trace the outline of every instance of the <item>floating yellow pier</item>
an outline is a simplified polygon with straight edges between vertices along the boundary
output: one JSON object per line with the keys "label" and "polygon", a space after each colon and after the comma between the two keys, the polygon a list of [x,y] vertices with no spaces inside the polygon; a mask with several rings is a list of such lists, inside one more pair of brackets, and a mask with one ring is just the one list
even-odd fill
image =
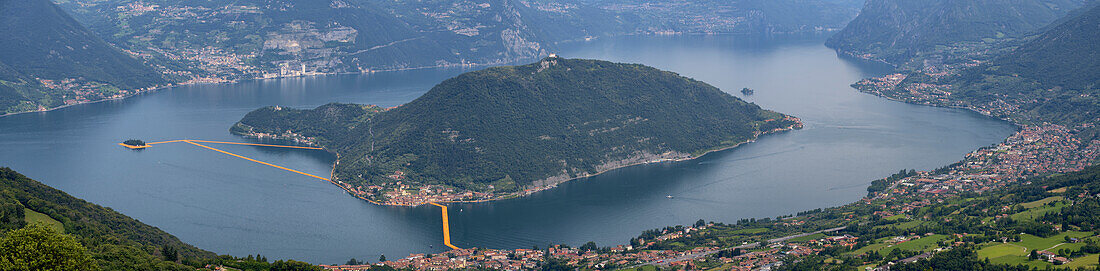
{"label": "floating yellow pier", "polygon": [[441,208],[442,216],[443,232],[444,244],[449,247],[453,249],[460,249],[453,245],[450,240],[449,229],[448,207],[444,205],[433,202],[430,202],[430,204],[437,206]]}
{"label": "floating yellow pier", "polygon": [[[229,142],[185,139],[183,140],[173,140],[147,143],[142,146],[133,146],[119,143],[119,145],[132,149],[145,149],[157,144],[161,144],[183,142],[246,160],[303,175],[330,182],[342,188],[347,189],[333,180],[285,167],[265,162],[233,153],[205,145],[200,143],[243,145],[269,147],[292,148],[301,149],[322,150],[324,148],[286,145],[259,144],[253,143]],[[444,244],[453,249],[461,249],[451,244],[449,230],[449,225],[448,208],[444,205],[433,202],[429,203],[441,208],[443,229]],[[381,204],[372,200],[356,195],[356,197],[381,205]]]}

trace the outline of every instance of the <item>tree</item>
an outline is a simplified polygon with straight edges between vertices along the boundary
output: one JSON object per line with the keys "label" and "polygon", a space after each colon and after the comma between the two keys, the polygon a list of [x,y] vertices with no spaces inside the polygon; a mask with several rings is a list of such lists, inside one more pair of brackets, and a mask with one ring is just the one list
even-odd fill
{"label": "tree", "polygon": [[179,258],[179,254],[177,250],[173,247],[166,244],[162,246],[161,253],[165,260],[166,261],[173,262],[177,262]]}
{"label": "tree", "polygon": [[384,262],[386,261],[386,257],[384,254],[380,256],[379,261],[380,262]]}
{"label": "tree", "polygon": [[1029,259],[1033,260],[1037,260],[1039,257],[1039,256],[1036,250],[1031,250],[1031,251],[1029,255]]}
{"label": "tree", "polygon": [[597,244],[591,240],[580,247],[579,248],[580,251],[588,251],[597,250],[598,248]]}
{"label": "tree", "polygon": [[130,139],[125,141],[122,143],[131,146],[145,146],[146,144],[144,141],[136,139]]}
{"label": "tree", "polygon": [[706,225],[706,223],[703,219],[699,219],[699,220],[695,222],[694,227],[698,228]]}
{"label": "tree", "polygon": [[83,246],[72,237],[59,232],[45,225],[38,223],[34,223],[23,228],[7,232],[4,237],[0,239],[0,270],[98,270],[90,255]]}
{"label": "tree", "polygon": [[346,265],[359,265],[363,264],[363,262],[356,260],[358,259],[352,258],[346,262]]}
{"label": "tree", "polygon": [[284,260],[278,260],[270,265],[270,271],[320,271],[325,270],[320,267],[309,263],[301,262],[290,260],[282,261]]}

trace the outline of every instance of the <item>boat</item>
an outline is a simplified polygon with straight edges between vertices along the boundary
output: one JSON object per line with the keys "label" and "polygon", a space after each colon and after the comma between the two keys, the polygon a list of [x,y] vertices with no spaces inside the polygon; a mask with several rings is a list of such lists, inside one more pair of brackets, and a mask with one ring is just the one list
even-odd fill
{"label": "boat", "polygon": [[671,198],[675,198],[671,195],[667,195],[666,198],[673,199]]}

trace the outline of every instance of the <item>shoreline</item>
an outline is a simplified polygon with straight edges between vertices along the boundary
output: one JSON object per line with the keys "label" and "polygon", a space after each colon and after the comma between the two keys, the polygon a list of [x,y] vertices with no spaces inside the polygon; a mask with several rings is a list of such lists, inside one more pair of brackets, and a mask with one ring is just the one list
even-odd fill
{"label": "shoreline", "polygon": [[[433,203],[483,203],[525,197],[536,193],[555,188],[560,184],[581,179],[597,176],[615,170],[630,167],[648,164],[689,161],[704,157],[709,154],[728,150],[736,148],[745,144],[755,142],[760,136],[783,133],[795,130],[802,129],[804,125],[799,118],[791,116],[786,116],[790,119],[794,120],[796,123],[786,127],[761,132],[749,139],[729,146],[720,147],[703,152],[698,155],[684,158],[669,158],[632,163],[606,169],[597,172],[593,174],[587,174],[566,179],[549,185],[541,186],[527,190],[506,194],[491,198],[475,200],[461,200],[433,201],[414,205],[408,204],[394,204],[370,199],[355,193],[350,184],[339,181],[335,174],[336,167],[340,162],[340,156],[337,152],[324,148],[325,151],[332,153],[337,157],[333,163],[329,178],[329,182],[345,191],[352,196],[368,202],[375,205],[384,206],[417,207]],[[263,139],[252,135],[239,134],[240,136],[255,139]]]}
{"label": "shoreline", "polygon": [[[227,82],[213,83],[199,83],[179,84],[168,86],[157,87],[147,90],[136,91],[133,94],[110,98],[77,102],[77,104],[59,106],[42,110],[3,113],[0,118],[21,115],[25,113],[48,112],[75,106],[92,105],[107,101],[120,100],[142,95],[157,93],[157,91],[165,90],[171,88],[190,86],[213,85],[211,86],[238,84],[246,82],[260,82],[260,80],[286,79],[295,78],[303,78],[319,76],[352,75],[368,75],[378,73],[392,73],[397,72],[420,71],[420,69],[445,68],[466,67],[477,67],[498,65],[502,65],[524,61],[524,59],[511,59],[511,61],[497,61],[489,63],[463,64],[446,64],[410,67],[398,68],[374,69],[370,71],[355,73],[351,72],[341,73],[318,73],[306,75],[290,76],[283,76],[268,78],[259,77],[251,78],[227,80]],[[538,60],[538,57],[531,57]]]}
{"label": "shoreline", "polygon": [[[281,76],[270,78],[258,77],[228,80],[224,82],[181,83],[158,87],[143,91],[136,91],[135,93],[118,97],[102,99],[58,106],[41,110],[18,112],[0,114],[0,118],[23,114],[49,112],[66,108],[73,106],[93,104],[102,102],[122,100],[148,93],[152,93],[177,87],[203,85],[225,85],[251,81],[257,81],[281,79],[302,78],[318,76],[351,75],[364,75],[376,73],[408,71],[431,69],[456,68],[470,68],[512,64],[530,60],[538,60],[550,53],[542,54],[534,57],[505,60],[497,60],[480,63],[456,63],[429,65],[399,68],[388,68],[355,72],[319,72],[306,75],[288,76]],[[695,33],[662,34],[652,33],[631,33],[603,36],[598,36],[587,39],[583,38],[551,42],[547,43],[555,45],[587,42],[603,38],[641,36],[712,36],[735,35],[754,35],[742,33]],[[781,35],[819,35],[825,33],[831,33],[836,31],[811,31],[809,32],[777,33]]]}

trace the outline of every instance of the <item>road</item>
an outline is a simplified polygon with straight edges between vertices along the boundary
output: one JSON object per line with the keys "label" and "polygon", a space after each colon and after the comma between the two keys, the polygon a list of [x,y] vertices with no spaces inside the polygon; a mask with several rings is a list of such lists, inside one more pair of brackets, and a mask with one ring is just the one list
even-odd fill
{"label": "road", "polygon": [[[649,265],[655,265],[664,267],[669,265],[671,263],[685,260],[694,259],[717,253],[723,250],[714,250],[712,251],[708,251],[690,254],[685,255],[673,258],[664,259],[657,261],[649,262],[635,265],[628,268],[633,268]],[[812,235],[820,233],[840,231],[847,228],[845,225],[844,227],[840,227],[822,230],[809,233],[805,233],[777,238],[769,239],[767,243],[772,243],[783,242],[790,239]],[[760,245],[759,241],[754,243],[734,247],[729,249],[749,249],[758,247]]]}

